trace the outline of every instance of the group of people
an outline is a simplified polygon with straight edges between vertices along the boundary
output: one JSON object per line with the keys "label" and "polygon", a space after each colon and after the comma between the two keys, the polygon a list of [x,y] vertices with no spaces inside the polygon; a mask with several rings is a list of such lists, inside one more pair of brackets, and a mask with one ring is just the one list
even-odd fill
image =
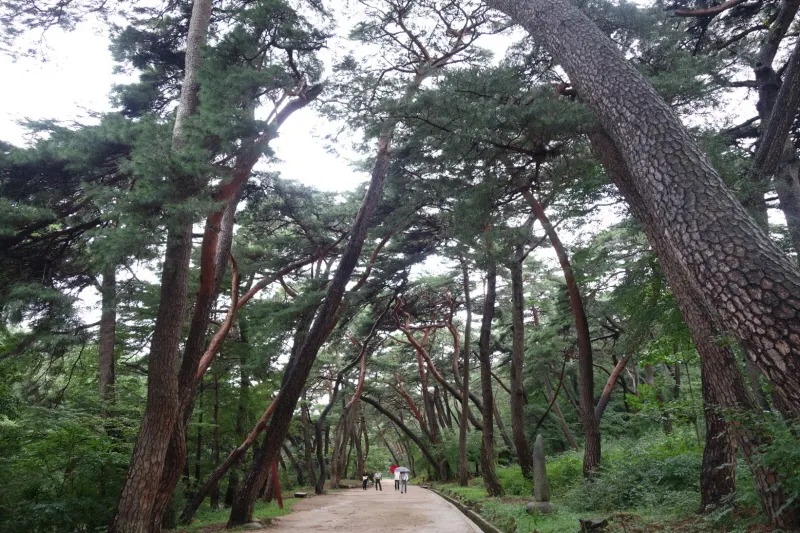
{"label": "group of people", "polygon": [[[401,494],[407,493],[407,483],[409,478],[408,471],[404,469],[393,469],[395,490],[400,490]],[[373,477],[376,492],[378,490],[382,491],[381,481],[382,477],[382,472],[374,472]],[[367,490],[369,476],[365,471],[362,476],[363,486],[363,490]]]}

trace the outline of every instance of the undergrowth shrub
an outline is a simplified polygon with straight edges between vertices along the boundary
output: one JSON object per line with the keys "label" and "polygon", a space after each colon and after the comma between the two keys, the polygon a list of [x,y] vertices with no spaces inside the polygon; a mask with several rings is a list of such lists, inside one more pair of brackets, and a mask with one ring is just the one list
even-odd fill
{"label": "undergrowth shrub", "polygon": [[557,497],[566,493],[580,484],[582,477],[582,456],[577,452],[568,452],[548,459],[547,466],[546,465],[549,484],[552,496]]}
{"label": "undergrowth shrub", "polygon": [[600,510],[604,511],[655,508],[674,514],[696,511],[699,501],[699,480],[702,457],[702,449],[691,431],[677,431],[667,436],[656,434],[634,441],[619,440],[607,447],[600,473],[594,481],[581,482],[565,496],[565,501],[576,510]]}
{"label": "undergrowth shrub", "polygon": [[533,494],[533,481],[524,478],[520,467],[516,466],[515,467],[501,468],[496,471],[497,476],[504,491],[507,496],[528,496]]}

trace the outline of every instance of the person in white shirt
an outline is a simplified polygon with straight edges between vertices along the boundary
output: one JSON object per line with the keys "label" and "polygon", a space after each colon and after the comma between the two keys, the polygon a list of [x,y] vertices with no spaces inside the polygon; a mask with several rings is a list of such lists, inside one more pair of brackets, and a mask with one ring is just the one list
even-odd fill
{"label": "person in white shirt", "polygon": [[369,477],[367,473],[365,471],[362,476],[363,486],[363,490],[367,490],[368,480],[369,482]]}
{"label": "person in white shirt", "polygon": [[408,472],[404,471],[400,474],[401,491],[401,495],[403,493],[407,493],[407,484],[409,476],[408,477]]}
{"label": "person in white shirt", "polygon": [[395,490],[399,490],[400,488],[400,472],[396,470],[395,470],[394,474]]}
{"label": "person in white shirt", "polygon": [[382,489],[381,480],[382,476],[381,472],[375,472],[375,473],[373,477],[375,485],[375,490],[377,491],[378,490],[382,491]]}

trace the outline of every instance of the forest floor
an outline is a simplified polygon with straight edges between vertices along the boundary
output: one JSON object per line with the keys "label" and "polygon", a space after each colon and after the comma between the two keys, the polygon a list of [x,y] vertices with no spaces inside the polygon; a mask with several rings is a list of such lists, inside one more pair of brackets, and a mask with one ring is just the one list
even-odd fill
{"label": "forest floor", "polygon": [[[255,516],[261,519],[270,518],[271,524],[260,530],[247,530],[256,533],[334,532],[353,533],[357,531],[368,531],[377,527],[384,531],[396,533],[481,533],[480,529],[451,504],[432,492],[415,486],[409,486],[407,495],[395,490],[392,480],[388,480],[383,491],[376,491],[372,485],[365,491],[361,489],[352,489],[332,491],[320,496],[314,496],[304,499],[289,498],[285,503],[289,503],[284,510],[279,510],[274,502],[266,506],[257,507]],[[227,512],[206,513],[189,528],[179,530],[175,533],[210,533],[224,530]]]}

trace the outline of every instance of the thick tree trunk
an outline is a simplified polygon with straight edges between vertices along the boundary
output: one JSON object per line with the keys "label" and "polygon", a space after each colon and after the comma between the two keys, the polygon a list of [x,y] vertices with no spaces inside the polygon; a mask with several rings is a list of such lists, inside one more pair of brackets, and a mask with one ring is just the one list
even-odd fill
{"label": "thick tree trunk", "polygon": [[101,283],[101,293],[102,303],[99,336],[99,359],[98,363],[99,371],[99,389],[100,397],[106,406],[110,405],[114,400],[115,370],[115,353],[117,313],[116,298],[116,266],[105,267]]}
{"label": "thick tree trunk", "polygon": [[204,385],[201,381],[198,395],[199,397],[199,408],[197,432],[195,446],[196,444],[195,453],[195,486],[199,486],[201,475],[201,466],[203,438],[203,434],[202,430],[203,426],[203,416],[204,418],[203,403]]}
{"label": "thick tree trunk", "polygon": [[580,413],[584,428],[585,448],[583,467],[583,475],[587,478],[593,477],[600,465],[601,455],[601,446],[599,421],[595,414],[593,357],[589,327],[579,287],[575,278],[568,255],[555,229],[547,216],[543,207],[530,190],[526,189],[523,193],[535,216],[542,225],[558,258],[564,277],[576,330],[578,350]]}
{"label": "thick tree trunk", "polygon": [[[184,214],[169,222],[167,240],[162,272],[159,304],[148,362],[148,389],[146,406],[136,446],[131,459],[127,478],[122,491],[116,515],[110,528],[110,533],[159,533],[163,512],[153,508],[163,503],[157,497],[172,429],[178,418],[179,395],[176,368],[179,341],[182,330],[188,290],[189,263],[192,247],[192,217]],[[172,143],[174,151],[179,152],[184,146],[184,127],[186,120],[198,111],[199,73],[202,62],[202,48],[205,44],[212,10],[212,0],[196,0],[193,5],[186,45],[184,77],[174,126]],[[180,183],[183,194],[190,194],[193,188],[190,184]]]}
{"label": "thick tree trunk", "polygon": [[[214,374],[214,402],[212,414],[213,431],[212,432],[213,460],[215,465],[219,464],[221,459],[221,455],[219,429],[219,376]],[[217,480],[211,490],[210,501],[211,508],[216,511],[219,507],[219,502],[220,494],[219,483]]]}
{"label": "thick tree trunk", "polygon": [[[327,293],[300,351],[298,359],[281,393],[273,420],[266,432],[264,445],[260,448],[252,467],[241,487],[228,522],[228,528],[250,522],[258,490],[266,477],[265,465],[274,460],[291,421],[294,410],[317,354],[333,325],[336,313],[342,301],[347,283],[358,261],[374,210],[382,195],[390,157],[390,145],[394,129],[391,124],[384,129],[379,140],[377,157],[374,165],[370,184],[354,223],[349,239],[330,284]],[[415,84],[418,88],[421,79]]]}
{"label": "thick tree trunk", "polygon": [[523,370],[525,347],[524,318],[524,292],[522,274],[522,261],[515,258],[510,265],[512,300],[512,317],[513,331],[512,346],[510,396],[512,432],[518,461],[524,477],[531,479],[533,475],[533,457],[531,447],[525,429],[524,409],[525,405],[525,395],[523,377]]}
{"label": "thick tree trunk", "polygon": [[800,271],[757,226],[726,187],[674,113],[631,63],[626,62],[614,43],[568,0],[488,0],[489,4],[504,11],[521,24],[558,60],[583,99],[596,114],[616,145],[632,178],[631,186],[638,195],[645,213],[652,216],[653,227],[664,237],[660,257],[666,254],[673,258],[677,270],[672,275],[679,275],[691,283],[695,297],[711,316],[727,327],[795,412],[800,411],[800,302],[793,296],[800,293]]}
{"label": "thick tree trunk", "polygon": [[315,490],[315,494],[324,494],[324,486],[328,476],[326,454],[323,453],[323,424],[318,422],[314,423],[315,437],[315,444],[317,461],[319,468],[319,475],[314,486]]}
{"label": "thick tree trunk", "polygon": [[365,464],[365,460],[362,448],[361,434],[359,426],[355,425],[352,431],[352,441],[354,445],[356,456],[355,464],[356,478],[361,480],[361,475],[366,474]]}
{"label": "thick tree trunk", "polygon": [[701,374],[706,432],[700,480],[701,503],[700,512],[709,512],[723,504],[736,492],[736,450],[733,437],[723,415],[713,402],[714,397],[707,374],[709,370],[704,369]]}
{"label": "thick tree trunk", "polygon": [[[668,280],[686,322],[701,358],[702,370],[706,383],[709,407],[756,413],[758,409],[748,391],[731,350],[717,342],[721,331],[705,308],[700,305],[696,287],[685,277],[672,256],[664,253],[666,239],[657,229],[653,216],[644,209],[642,199],[633,186],[633,178],[629,173],[623,159],[610,138],[602,134],[594,134],[589,137],[594,151],[619,189],[628,202],[660,259],[661,267]],[[764,512],[775,526],[790,529],[797,523],[795,517],[786,512],[780,512],[786,498],[777,483],[778,479],[776,474],[760,465],[759,461],[754,460],[760,446],[765,444],[763,437],[741,424],[735,424],[727,430],[733,429],[736,441],[751,467]],[[727,485],[719,490],[710,486],[716,479],[703,479],[700,484],[704,487],[703,502],[705,507],[719,504]],[[733,464],[728,462],[703,464],[703,472],[720,477],[722,482],[727,479],[734,479]],[[707,461],[728,461],[730,452],[724,449],[704,456]],[[720,420],[713,420],[713,425],[718,428]],[[725,446],[724,442],[714,444]]]}
{"label": "thick tree trunk", "polygon": [[495,473],[494,434],[494,413],[491,407],[494,403],[491,370],[492,363],[491,352],[491,329],[495,308],[497,267],[493,262],[487,269],[487,285],[479,341],[479,350],[481,377],[482,400],[484,407],[483,417],[482,440],[480,459],[484,485],[490,497],[495,497],[503,495],[503,489]]}
{"label": "thick tree trunk", "polygon": [[[469,275],[466,263],[462,259],[462,279],[465,302],[466,314],[463,349],[461,385],[461,399],[469,398],[470,370],[470,356],[471,334],[472,310]],[[466,487],[469,480],[467,435],[468,437],[468,417],[469,407],[468,402],[462,400],[459,421],[459,463],[458,478],[460,486]]]}

